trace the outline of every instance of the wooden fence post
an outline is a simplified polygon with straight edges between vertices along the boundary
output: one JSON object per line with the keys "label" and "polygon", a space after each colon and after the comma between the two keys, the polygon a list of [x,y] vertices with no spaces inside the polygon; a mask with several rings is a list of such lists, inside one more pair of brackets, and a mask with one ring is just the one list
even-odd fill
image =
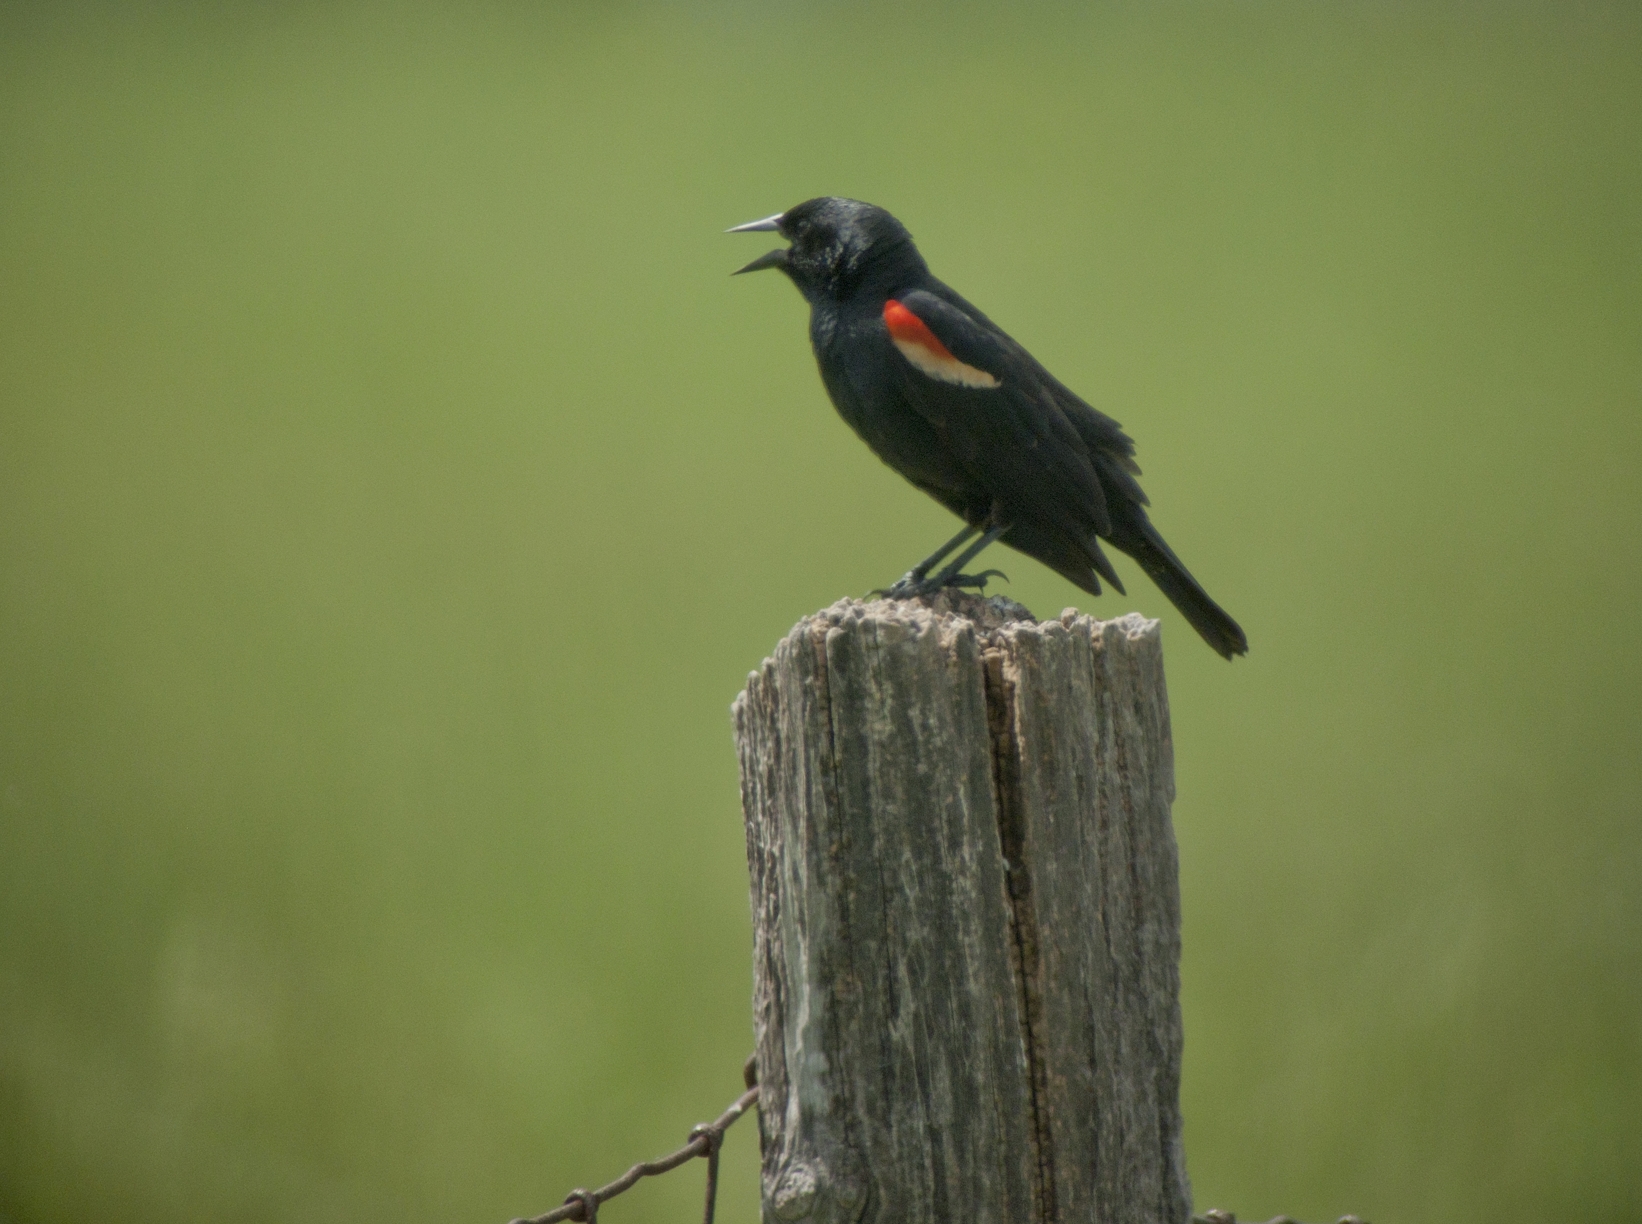
{"label": "wooden fence post", "polygon": [[1133,615],[1105,623],[1071,613],[1041,624],[1008,600],[945,592],[931,603],[844,601],[796,625],[734,703],[755,927],[755,1012],[765,1223],[958,1224],[1013,1221],[1187,1224],[1191,1214],[1178,1101],[1181,1048],[1177,858],[1170,817],[1172,753],[1158,624]]}

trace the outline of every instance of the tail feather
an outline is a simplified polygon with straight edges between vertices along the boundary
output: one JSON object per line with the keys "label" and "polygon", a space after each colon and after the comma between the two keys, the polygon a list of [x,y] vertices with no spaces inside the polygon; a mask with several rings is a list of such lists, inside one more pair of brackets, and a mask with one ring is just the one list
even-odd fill
{"label": "tail feather", "polygon": [[1165,542],[1140,507],[1131,505],[1115,523],[1111,543],[1134,559],[1176,608],[1211,647],[1227,659],[1248,653],[1248,642],[1243,630],[1205,591]]}
{"label": "tail feather", "polygon": [[[1143,508],[1128,500],[1113,498],[1113,532],[1108,541],[1136,561],[1187,620],[1213,649],[1228,659],[1248,652],[1247,640],[1241,628],[1201,587],[1152,526]],[[1049,565],[1081,589],[1099,596],[1102,576],[1121,594],[1124,588],[1094,536],[1082,542],[1058,528],[1026,517],[1014,523],[1002,542]]]}

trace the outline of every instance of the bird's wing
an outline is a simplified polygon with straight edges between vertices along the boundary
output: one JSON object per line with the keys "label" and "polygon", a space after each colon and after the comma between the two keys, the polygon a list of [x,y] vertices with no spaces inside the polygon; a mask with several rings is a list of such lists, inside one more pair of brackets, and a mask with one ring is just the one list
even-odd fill
{"label": "bird's wing", "polygon": [[890,299],[883,312],[890,337],[906,361],[904,382],[910,402],[943,436],[968,469],[997,495],[1083,541],[1092,533],[1108,535],[1112,524],[1098,468],[1108,467],[1092,453],[1089,439],[1065,410],[1056,392],[1063,389],[1028,353],[1005,334],[974,319],[961,308],[921,288]]}
{"label": "bird's wing", "polygon": [[1081,436],[1095,460],[1108,496],[1122,495],[1143,506],[1150,502],[1134,478],[1142,471],[1134,459],[1135,443],[1124,432],[1120,422],[1094,408],[1057,379],[999,326],[949,286],[931,277],[929,290],[932,295],[971,318],[1003,347],[1031,367],[1039,384]]}

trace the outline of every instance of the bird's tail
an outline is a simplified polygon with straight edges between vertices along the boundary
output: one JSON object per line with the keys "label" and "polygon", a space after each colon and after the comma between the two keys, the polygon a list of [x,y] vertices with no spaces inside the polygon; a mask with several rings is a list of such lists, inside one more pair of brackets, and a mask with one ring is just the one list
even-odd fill
{"label": "bird's tail", "polygon": [[1244,631],[1205,591],[1165,542],[1140,506],[1127,506],[1122,513],[1114,514],[1112,544],[1133,558],[1192,626],[1214,650],[1227,659],[1247,653],[1248,645]]}

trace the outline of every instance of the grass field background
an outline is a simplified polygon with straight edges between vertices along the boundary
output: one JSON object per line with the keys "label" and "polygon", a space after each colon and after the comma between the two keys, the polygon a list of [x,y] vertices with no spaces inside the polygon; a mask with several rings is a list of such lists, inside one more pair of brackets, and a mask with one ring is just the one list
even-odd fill
{"label": "grass field background", "polygon": [[[6,5],[0,32],[0,1221],[506,1221],[672,1147],[734,1097],[750,1039],[750,930],[728,702],[799,615],[895,578],[953,525],[851,437],[823,397],[791,286],[726,274],[771,244],[720,230],[823,192],[892,208],[945,277],[1136,437],[1160,529],[1251,637],[1249,658],[1223,664],[1123,558],[1130,595],[1092,601],[1024,557],[989,555],[1029,607],[1162,616],[1174,717],[1184,898],[1187,1146],[1199,1208],[1408,1224],[1482,1219],[1637,1221],[1642,1186],[1642,13],[1627,4],[1307,4],[1255,2],[1156,6],[568,5]],[[611,1224],[686,1219],[699,1210],[700,1168],[645,1185],[604,1211]],[[745,1123],[727,1141],[722,1220],[757,1218],[755,1134]]]}

